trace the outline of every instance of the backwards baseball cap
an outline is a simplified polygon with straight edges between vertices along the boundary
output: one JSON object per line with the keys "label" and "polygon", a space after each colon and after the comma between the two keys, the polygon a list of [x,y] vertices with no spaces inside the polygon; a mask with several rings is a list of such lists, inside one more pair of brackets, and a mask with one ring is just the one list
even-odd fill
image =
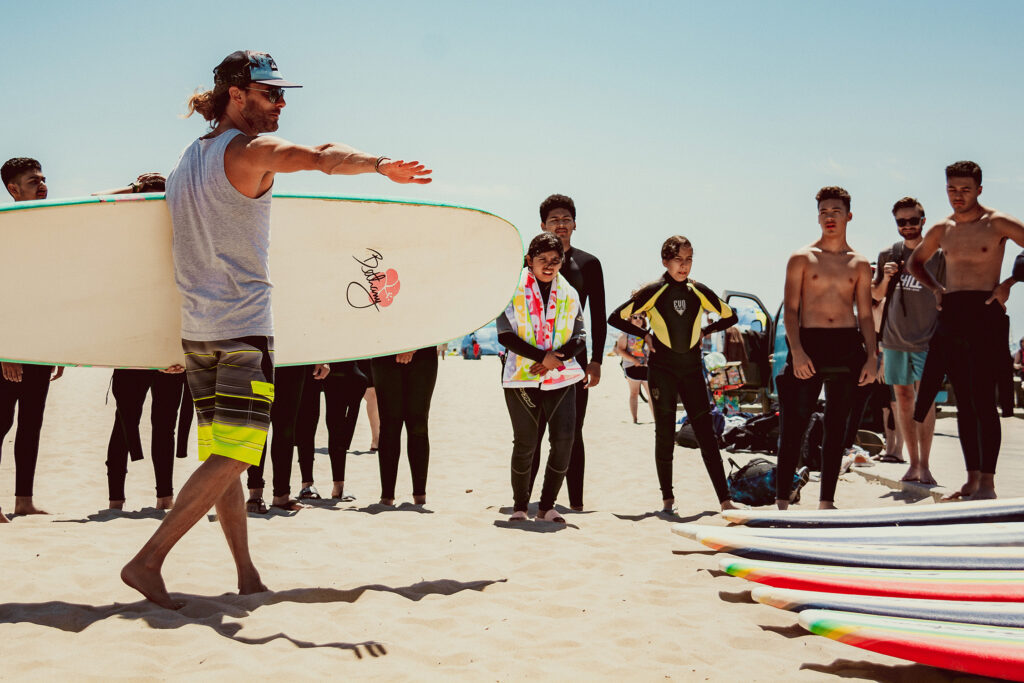
{"label": "backwards baseball cap", "polygon": [[233,85],[241,87],[253,83],[259,83],[284,88],[297,88],[302,86],[285,80],[278,70],[276,63],[272,57],[267,53],[246,50],[233,52],[224,59],[214,70],[214,77],[215,89],[220,90]]}

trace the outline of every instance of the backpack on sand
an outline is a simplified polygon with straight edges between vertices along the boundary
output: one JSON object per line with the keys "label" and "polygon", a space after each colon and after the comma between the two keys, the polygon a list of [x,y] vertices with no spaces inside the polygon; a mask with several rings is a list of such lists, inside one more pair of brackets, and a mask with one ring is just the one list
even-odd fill
{"label": "backpack on sand", "polygon": [[[755,458],[740,468],[730,457],[729,462],[733,469],[727,477],[728,486],[731,499],[737,503],[754,506],[772,505],[776,500],[776,466],[765,458]],[[790,503],[799,503],[801,490],[808,480],[808,472],[806,467],[802,467],[794,475],[794,481],[790,496]]]}

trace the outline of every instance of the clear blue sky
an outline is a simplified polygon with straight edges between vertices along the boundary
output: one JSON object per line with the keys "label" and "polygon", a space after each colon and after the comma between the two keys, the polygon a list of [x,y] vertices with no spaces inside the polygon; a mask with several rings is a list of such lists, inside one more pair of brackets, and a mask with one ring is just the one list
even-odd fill
{"label": "clear blue sky", "polygon": [[[602,258],[610,304],[624,300],[631,288],[660,274],[659,245],[668,234],[684,233],[696,244],[694,277],[716,288],[755,291],[774,309],[780,300],[787,254],[818,236],[814,195],[821,185],[842,184],[854,195],[849,242],[872,258],[898,237],[889,211],[893,201],[907,194],[920,197],[931,220],[948,213],[942,168],[956,159],[975,159],[985,171],[983,203],[1024,217],[1024,169],[1019,120],[1024,103],[1018,70],[1024,59],[1024,3],[1014,2],[599,2],[251,2],[238,4],[92,2],[4,3],[1,33],[7,99],[0,131],[0,157],[32,156],[42,160],[53,198],[79,195],[128,182],[142,171],[168,171],[183,147],[206,130],[204,121],[179,118],[191,90],[212,85],[212,68],[233,49],[261,49],[272,53],[286,77],[307,86],[289,95],[279,134],[300,143],[342,141],[372,153],[418,159],[435,168],[436,183],[425,187],[395,186],[378,177],[340,178],[308,173],[278,178],[276,190],[433,200],[480,207],[511,220],[528,240],[538,230],[537,204],[552,191],[571,194],[579,207],[576,244]],[[1013,331],[1024,334],[1024,285],[1009,300]],[[1019,249],[1010,246],[1005,273]]]}

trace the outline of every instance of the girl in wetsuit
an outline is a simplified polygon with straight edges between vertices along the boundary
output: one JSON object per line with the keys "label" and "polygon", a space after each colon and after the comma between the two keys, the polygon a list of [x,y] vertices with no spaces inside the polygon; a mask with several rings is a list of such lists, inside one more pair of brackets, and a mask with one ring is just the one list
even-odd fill
{"label": "girl in wetsuit", "polygon": [[[672,236],[664,242],[661,252],[666,272],[660,279],[641,288],[627,301],[612,312],[608,320],[609,324],[628,334],[646,337],[650,351],[648,382],[655,419],[655,460],[665,511],[672,512],[675,502],[672,484],[672,470],[677,404],[677,396],[681,398],[699,444],[703,459],[722,508],[733,509],[711,416],[711,406],[704,374],[700,343],[703,336],[728,328],[737,322],[737,316],[714,292],[704,285],[689,279],[693,255],[692,244],[684,236]],[[638,313],[646,313],[650,323],[650,332],[631,323],[629,318]],[[703,311],[717,314],[722,319],[702,328]]]}
{"label": "girl in wetsuit", "polygon": [[513,449],[511,465],[511,480],[514,502],[514,513],[509,521],[526,521],[531,487],[531,468],[534,450],[538,440],[538,424],[542,416],[546,418],[551,448],[544,477],[536,521],[566,522],[553,507],[565,477],[572,449],[575,429],[575,384],[584,378],[584,372],[574,357],[585,349],[585,334],[578,293],[559,273],[564,256],[561,240],[551,233],[542,233],[531,241],[522,273],[511,303],[496,321],[499,342],[508,349],[503,368],[502,385],[513,429]]}

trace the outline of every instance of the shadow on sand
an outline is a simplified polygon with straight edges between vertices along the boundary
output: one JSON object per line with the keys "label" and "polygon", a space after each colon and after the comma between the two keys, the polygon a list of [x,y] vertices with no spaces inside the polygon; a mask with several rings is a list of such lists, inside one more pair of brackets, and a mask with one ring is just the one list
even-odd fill
{"label": "shadow on sand", "polygon": [[111,509],[104,509],[80,519],[74,519],[54,520],[54,523],[74,523],[107,522],[119,519],[153,519],[160,520],[164,518],[169,511],[148,507],[135,511],[130,511]]}
{"label": "shadow on sand", "polygon": [[799,669],[833,675],[840,678],[865,680],[880,683],[902,683],[909,681],[955,680],[964,682],[975,681],[988,681],[992,679],[954,672],[948,672],[949,679],[942,675],[941,671],[928,666],[917,664],[895,665],[845,659],[837,659],[829,664],[803,663]]}
{"label": "shadow on sand", "polygon": [[294,638],[282,632],[262,637],[244,637],[241,633],[243,626],[235,621],[244,618],[262,607],[283,603],[314,604],[353,603],[368,591],[390,592],[415,602],[431,595],[452,595],[467,590],[481,591],[506,579],[463,582],[444,579],[417,583],[409,586],[393,587],[378,584],[361,586],[350,589],[314,588],[298,588],[276,592],[269,591],[252,595],[227,594],[217,597],[172,593],[172,597],[186,600],[185,606],[177,611],[162,608],[145,600],[126,604],[116,603],[98,606],[55,601],[36,603],[0,603],[0,624],[31,623],[77,634],[92,625],[110,618],[140,619],[153,629],[175,629],[193,625],[206,626],[219,635],[243,644],[258,645],[279,639],[288,641],[299,648],[332,648],[352,651],[356,658],[362,659],[365,654],[376,657],[388,654],[383,645],[377,641],[315,643]]}
{"label": "shadow on sand", "polygon": [[621,520],[635,522],[650,518],[657,518],[668,522],[677,523],[688,523],[697,521],[705,517],[712,517],[718,515],[719,511],[705,511],[686,517],[681,517],[676,513],[663,510],[658,510],[636,515],[629,515],[613,513],[613,516]]}

